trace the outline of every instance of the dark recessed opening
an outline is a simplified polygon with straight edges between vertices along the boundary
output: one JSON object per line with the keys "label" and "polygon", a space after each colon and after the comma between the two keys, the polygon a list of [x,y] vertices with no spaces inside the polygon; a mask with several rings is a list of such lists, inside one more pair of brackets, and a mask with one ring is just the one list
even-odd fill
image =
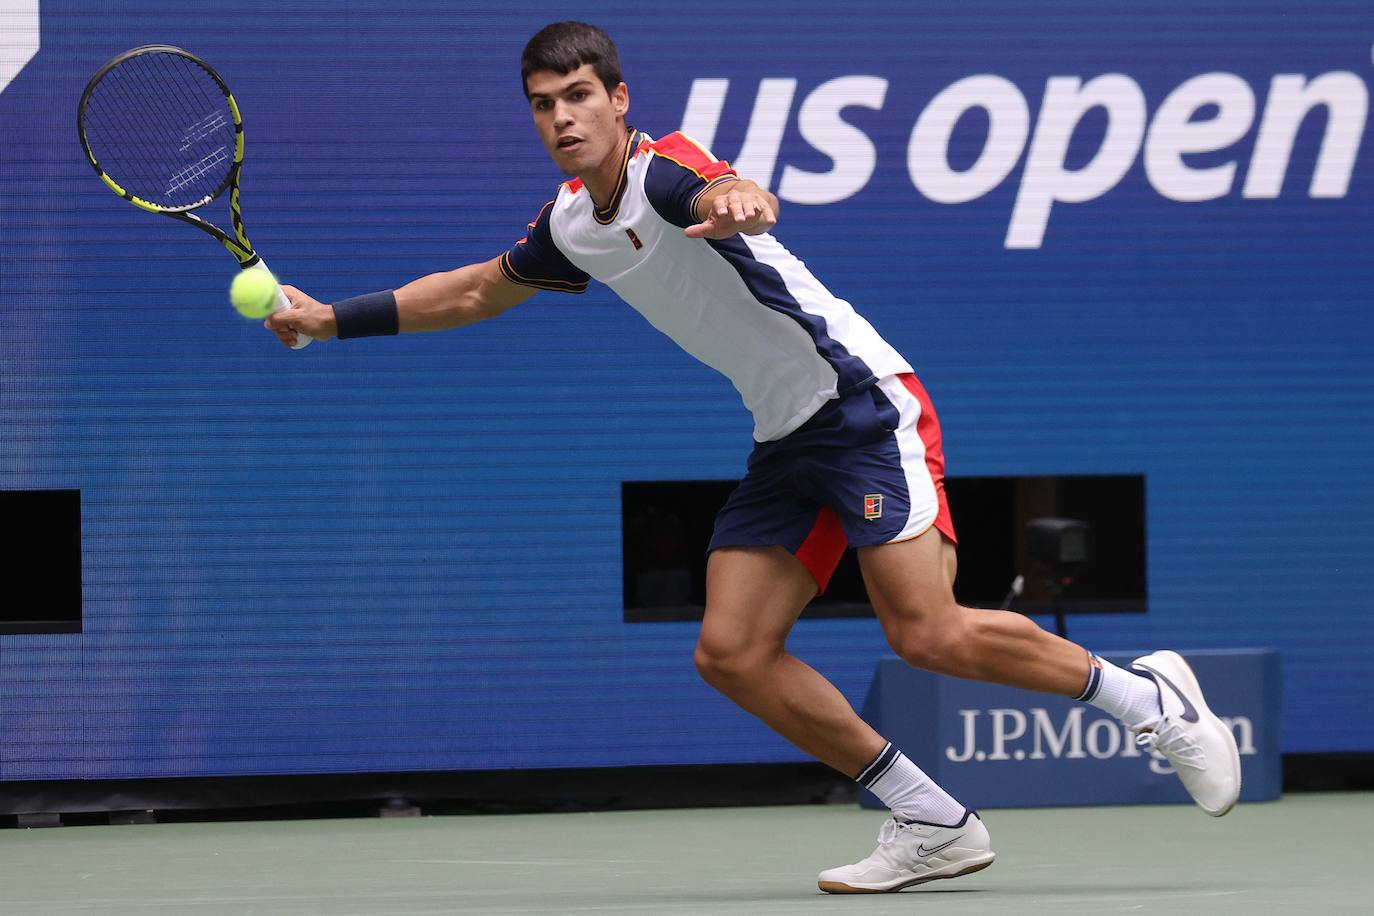
{"label": "dark recessed opening", "polygon": [[[1140,475],[952,478],[945,482],[960,544],[956,598],[967,606],[1000,607],[1017,575],[1025,576],[1024,593],[1011,607],[1031,614],[1050,611],[1049,578],[1056,573],[1030,559],[1026,522],[1048,516],[1075,518],[1087,523],[1090,560],[1073,569],[1073,583],[1064,590],[1063,607],[1069,613],[1145,612],[1146,608],[1145,479]],[[706,554],[715,516],[735,486],[735,481],[622,482],[624,621],[635,622],[700,619],[704,607]],[[872,614],[854,551],[847,551],[825,594],[811,603],[803,617],[852,617]]]}
{"label": "dark recessed opening", "polygon": [[81,633],[82,613],[80,494],[79,490],[28,490],[20,491],[0,491],[0,633]]}
{"label": "dark recessed opening", "polygon": [[1056,517],[1076,519],[1088,523],[1087,545],[1089,560],[1072,569],[1073,582],[1064,590],[1063,607],[1069,613],[1142,612],[1146,611],[1145,478],[1139,475],[951,478],[945,483],[960,542],[956,597],[967,606],[994,607],[1001,605],[1016,575],[1025,575],[1025,591],[1012,607],[1032,614],[1050,611],[1049,579],[1055,572],[1031,559],[1026,524],[1035,518]]}

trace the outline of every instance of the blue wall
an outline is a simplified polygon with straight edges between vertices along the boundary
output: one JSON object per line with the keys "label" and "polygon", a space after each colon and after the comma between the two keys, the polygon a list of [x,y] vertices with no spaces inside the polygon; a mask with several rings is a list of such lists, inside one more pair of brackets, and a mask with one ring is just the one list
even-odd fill
{"label": "blue wall", "polygon": [[[173,3],[42,3],[42,50],[0,95],[0,488],[81,488],[85,633],[0,637],[0,779],[18,779],[799,760],[801,755],[699,682],[691,665],[694,625],[621,623],[620,482],[739,477],[751,427],[729,384],[677,350],[600,286],[581,298],[544,293],[501,319],[457,333],[338,343],[288,353],[225,303],[233,262],[202,234],[122,204],[95,180],[73,134],[75,102],[88,76],[119,50],[155,40],[184,46],[208,58],[233,86],[247,125],[244,214],[257,247],[283,279],[330,300],[495,255],[517,238],[561,179],[536,141],[519,89],[518,52],[538,26],[579,12],[552,4],[242,3],[195,12]],[[621,43],[635,125],[657,136],[681,126],[690,106],[729,80],[717,124],[699,109],[689,119],[723,158],[739,159],[761,78],[796,80],[770,183],[786,191],[785,167],[835,176],[794,187],[776,234],[910,358],[940,407],[954,475],[1144,474],[1147,478],[1149,614],[1074,620],[1073,635],[1093,648],[1278,646],[1283,673],[1285,751],[1374,750],[1371,696],[1374,370],[1369,309],[1374,162],[1366,119],[1374,9],[1362,3],[1156,4],[1142,12],[1096,3],[694,5],[671,13],[613,0],[595,16]],[[1198,176],[1158,177],[1130,142],[1096,157],[1110,122],[1102,107],[1084,115],[1063,157],[1049,155],[1062,114],[1041,115],[1050,78],[1104,76],[1120,131],[1138,86],[1149,128],[1173,90],[1201,74],[1234,74],[1222,104],[1194,112],[1194,121],[1237,116],[1234,138],[1182,159],[1186,170],[1236,165],[1213,200],[1175,200]],[[907,163],[912,126],[943,89],[977,74],[1010,81],[997,103],[1009,175],[967,202],[937,203],[918,190]],[[1340,105],[1304,120],[1275,196],[1245,195],[1275,77],[1331,74]],[[885,645],[873,620],[803,621],[790,644],[858,703]],[[1044,176],[1015,145],[1017,96],[1046,167],[1124,169],[1091,200],[1033,210]],[[875,93],[876,81],[824,84],[859,75],[886,81],[881,104],[842,110],[873,148],[873,173],[863,181],[866,144],[825,123],[828,92]],[[989,116],[973,111],[949,134],[948,166],[968,170],[981,154]],[[1337,161],[1342,143],[1355,160],[1311,196],[1319,152]],[[934,175],[940,145],[918,149],[917,172]],[[1154,155],[1167,166],[1170,135],[1161,127]]]}

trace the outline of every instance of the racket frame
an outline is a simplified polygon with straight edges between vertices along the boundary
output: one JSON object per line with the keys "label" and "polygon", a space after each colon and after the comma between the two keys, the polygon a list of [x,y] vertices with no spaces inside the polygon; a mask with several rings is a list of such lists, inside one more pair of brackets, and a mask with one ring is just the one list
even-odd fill
{"label": "racket frame", "polygon": [[[193,53],[172,45],[148,44],[122,52],[103,65],[89,81],[83,91],[77,109],[78,136],[89,162],[103,183],[118,195],[138,208],[165,215],[197,227],[219,241],[235,258],[243,269],[251,267],[260,261],[245,231],[240,210],[240,178],[245,146],[242,119],[238,106],[227,84],[211,66]],[[83,118],[89,98],[100,81],[112,70],[131,59],[148,53],[167,53],[181,56],[199,67],[214,80],[226,99],[233,123],[235,137],[233,161],[224,178],[214,190],[196,202],[178,206],[169,206],[145,200],[127,190],[105,171],[97,159],[87,138]],[[228,234],[206,219],[191,212],[220,196],[227,187],[230,191],[229,202],[233,236]]]}

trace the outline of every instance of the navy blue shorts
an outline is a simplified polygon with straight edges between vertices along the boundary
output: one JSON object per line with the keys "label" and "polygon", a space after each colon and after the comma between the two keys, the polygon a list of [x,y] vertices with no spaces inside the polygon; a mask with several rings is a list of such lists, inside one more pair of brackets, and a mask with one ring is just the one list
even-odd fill
{"label": "navy blue shorts", "polygon": [[934,526],[954,542],[955,534],[943,488],[944,462],[938,419],[929,398],[913,374],[884,378],[869,388],[829,402],[802,426],[782,439],[757,444],[749,457],[747,473],[718,515],[709,549],[736,546],[781,546],[799,557],[823,592],[846,547],[865,547],[915,538]]}

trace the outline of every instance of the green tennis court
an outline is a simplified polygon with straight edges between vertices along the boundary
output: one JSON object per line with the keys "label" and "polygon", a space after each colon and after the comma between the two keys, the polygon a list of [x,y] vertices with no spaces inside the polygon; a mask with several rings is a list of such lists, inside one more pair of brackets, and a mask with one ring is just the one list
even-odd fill
{"label": "green tennis court", "polygon": [[869,853],[882,816],[847,806],[805,806],[532,815],[319,820],[78,827],[0,832],[0,911],[12,913],[412,914],[623,913],[682,914],[842,913],[1365,913],[1374,895],[1374,794],[1298,794],[1275,803],[1242,806],[1218,821],[1182,806],[985,811],[999,858],[992,868],[966,878],[933,883],[895,895],[832,898],[817,891],[815,872]]}

